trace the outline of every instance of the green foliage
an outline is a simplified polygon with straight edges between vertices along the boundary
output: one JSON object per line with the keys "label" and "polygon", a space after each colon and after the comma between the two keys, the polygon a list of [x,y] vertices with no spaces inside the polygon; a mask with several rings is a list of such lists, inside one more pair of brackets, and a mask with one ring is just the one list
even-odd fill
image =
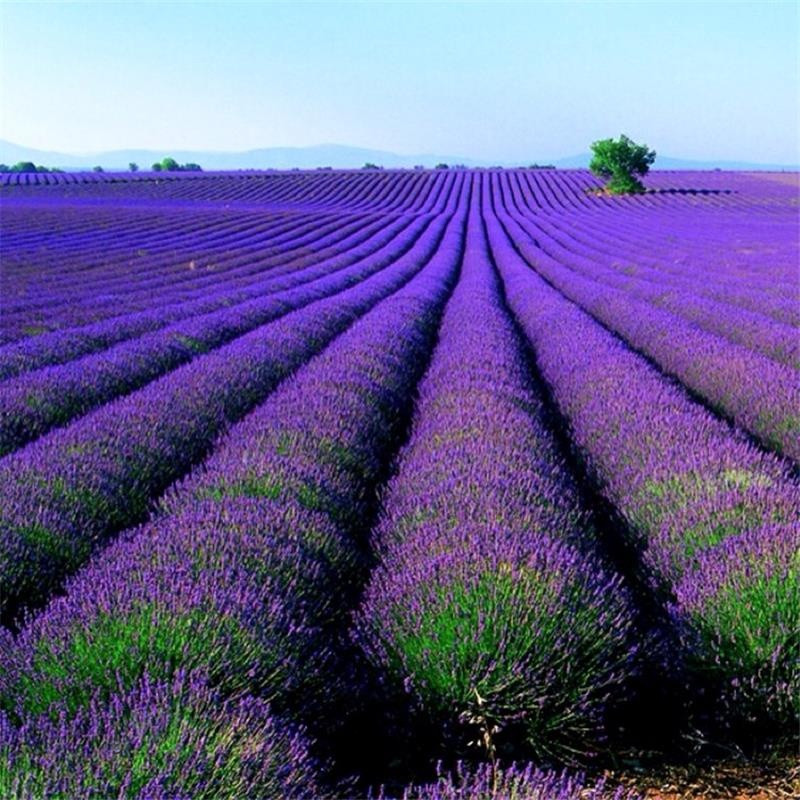
{"label": "green foliage", "polygon": [[370,162],[366,162],[363,167],[363,169],[370,170],[376,170],[381,168],[376,164],[371,162]]}
{"label": "green foliage", "polygon": [[609,598],[608,617],[604,617],[589,588],[549,565],[543,569],[500,563],[464,580],[460,578],[431,589],[421,598],[413,622],[387,614],[388,665],[395,675],[411,677],[411,686],[430,713],[459,720],[468,738],[484,734],[484,746],[492,747],[491,738],[510,727],[517,727],[531,751],[541,756],[564,755],[563,746],[571,740],[591,741],[596,720],[606,700],[609,686],[619,679],[615,672],[625,657],[622,629],[614,630],[609,622],[620,609],[619,598]]}
{"label": "green foliage", "polygon": [[756,720],[767,721],[771,729],[796,730],[800,704],[800,637],[797,630],[800,617],[800,554],[790,544],[782,554],[778,546],[772,554],[762,552],[737,554],[740,563],[726,575],[717,578],[716,591],[689,611],[687,631],[692,637],[685,646],[691,668],[699,674],[705,674],[722,688],[723,698],[731,707],[732,717],[742,719],[751,727]]}
{"label": "green foliage", "polygon": [[12,166],[5,164],[0,164],[0,173],[18,172],[19,173],[59,173],[64,171],[57,168],[49,168],[41,165],[37,165],[29,161],[21,161]]}
{"label": "green foliage", "polygon": [[260,655],[257,644],[231,617],[221,616],[212,609],[201,607],[178,613],[145,602],[124,614],[100,615],[86,628],[77,627],[65,645],[60,642],[54,647],[48,639],[42,639],[37,648],[32,671],[22,673],[11,695],[0,698],[0,704],[11,709],[13,701],[30,713],[45,713],[58,702],[65,703],[71,713],[86,705],[98,691],[105,697],[120,687],[131,688],[145,672],[158,679],[170,680],[178,666],[206,667],[229,688],[241,689],[239,682],[247,680],[247,672],[216,675],[215,663],[238,663],[247,666],[255,662]]}
{"label": "green foliage", "polygon": [[202,171],[202,167],[198,164],[190,162],[182,165],[177,162],[173,157],[165,157],[159,162],[154,163],[151,169],[155,172],[169,172],[192,171]]}
{"label": "green foliage", "polygon": [[102,166],[98,165],[93,167],[93,172],[100,173],[104,172],[104,170]]}
{"label": "green foliage", "polygon": [[138,164],[134,162],[130,162],[128,166],[129,167],[129,171],[133,173],[138,171],[140,169],[139,168]]}
{"label": "green foliage", "polygon": [[622,133],[619,140],[607,139],[596,141],[590,146],[593,154],[590,166],[592,172],[608,181],[606,187],[607,191],[614,194],[642,193],[646,189],[636,175],[645,176],[656,157],[655,151],[648,149],[646,145],[638,145]]}

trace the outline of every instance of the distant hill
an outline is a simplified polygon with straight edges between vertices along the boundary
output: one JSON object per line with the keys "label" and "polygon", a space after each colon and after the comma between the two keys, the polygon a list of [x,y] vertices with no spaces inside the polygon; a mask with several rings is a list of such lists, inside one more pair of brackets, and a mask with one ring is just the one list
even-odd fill
{"label": "distant hill", "polygon": [[[308,147],[275,147],[236,152],[178,150],[167,148],[160,150],[130,149],[76,155],[35,149],[0,140],[0,163],[11,165],[21,161],[31,161],[39,165],[70,170],[90,169],[98,164],[107,170],[127,170],[129,162],[136,162],[142,170],[148,170],[151,164],[167,156],[171,156],[181,163],[190,162],[198,163],[206,170],[276,169],[332,167],[341,169],[362,167],[366,162],[389,168],[408,168],[418,165],[433,167],[438,163],[459,164],[471,167],[500,165],[507,166],[525,166],[532,163],[551,164],[563,168],[586,168],[591,156],[587,153],[554,160],[535,156],[525,162],[491,161],[464,158],[460,156],[427,154],[403,155],[387,151],[333,144],[326,144]],[[664,169],[793,170],[799,169],[797,165],[762,164],[742,161],[697,161],[659,156],[652,169]]]}

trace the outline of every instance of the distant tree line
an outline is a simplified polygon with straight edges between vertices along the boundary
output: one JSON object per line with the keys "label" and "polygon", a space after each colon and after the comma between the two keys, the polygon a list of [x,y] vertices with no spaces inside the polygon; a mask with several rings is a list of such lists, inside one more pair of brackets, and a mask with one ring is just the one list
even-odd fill
{"label": "distant tree line", "polygon": [[12,166],[4,164],[0,164],[0,173],[60,173],[64,171],[56,168],[50,168],[35,164],[29,161],[21,161]]}
{"label": "distant tree line", "polygon": [[[0,173],[63,173],[63,169],[45,167],[29,161],[22,161],[11,166],[4,164],[0,164]],[[152,164],[152,171],[159,172],[202,171],[202,167],[198,164],[194,163],[179,164],[174,158],[166,157],[162,161]],[[134,162],[130,162],[128,166],[130,172],[138,172],[139,166]],[[104,168],[98,165],[92,167],[92,171],[98,173],[104,172]]]}
{"label": "distant tree line", "polygon": [[[184,164],[179,164],[173,157],[165,157],[162,161],[154,163],[151,168],[153,172],[195,172],[202,171],[202,167],[198,164],[189,162]],[[133,173],[138,170],[138,165],[131,163],[129,166]]]}

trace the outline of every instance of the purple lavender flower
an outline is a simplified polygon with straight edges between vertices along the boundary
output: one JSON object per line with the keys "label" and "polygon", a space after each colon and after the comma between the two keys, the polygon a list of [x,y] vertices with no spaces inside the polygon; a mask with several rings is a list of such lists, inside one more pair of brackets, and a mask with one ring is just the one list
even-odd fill
{"label": "purple lavender flower", "polygon": [[451,773],[439,769],[436,783],[408,786],[399,794],[382,790],[376,800],[389,800],[398,796],[405,800],[502,800],[606,800],[643,800],[635,790],[609,786],[604,779],[589,784],[581,774],[549,772],[538,769],[532,764],[512,764],[505,767],[482,764],[472,768],[460,762]]}
{"label": "purple lavender flower", "polygon": [[227,700],[209,688],[202,676],[179,673],[169,682],[156,681],[145,675],[131,690],[121,691],[102,701],[92,700],[76,713],[56,712],[51,716],[32,717],[16,729],[0,711],[0,793],[5,797],[67,797],[79,800],[101,797],[127,797],[142,800],[164,800],[254,796],[277,799],[324,796],[303,733],[272,715],[266,703],[250,696]]}

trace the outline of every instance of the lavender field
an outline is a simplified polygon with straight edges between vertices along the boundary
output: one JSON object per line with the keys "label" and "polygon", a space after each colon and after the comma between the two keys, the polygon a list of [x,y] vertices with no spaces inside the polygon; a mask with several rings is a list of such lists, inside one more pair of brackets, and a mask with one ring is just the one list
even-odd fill
{"label": "lavender field", "polygon": [[800,302],[800,182],[796,173],[653,172],[642,195],[604,197],[587,170],[442,169],[215,173],[5,173],[0,182],[0,797],[260,798],[361,797],[633,800],[642,796],[620,778],[626,765],[744,753],[761,756],[795,749],[800,691]]}

